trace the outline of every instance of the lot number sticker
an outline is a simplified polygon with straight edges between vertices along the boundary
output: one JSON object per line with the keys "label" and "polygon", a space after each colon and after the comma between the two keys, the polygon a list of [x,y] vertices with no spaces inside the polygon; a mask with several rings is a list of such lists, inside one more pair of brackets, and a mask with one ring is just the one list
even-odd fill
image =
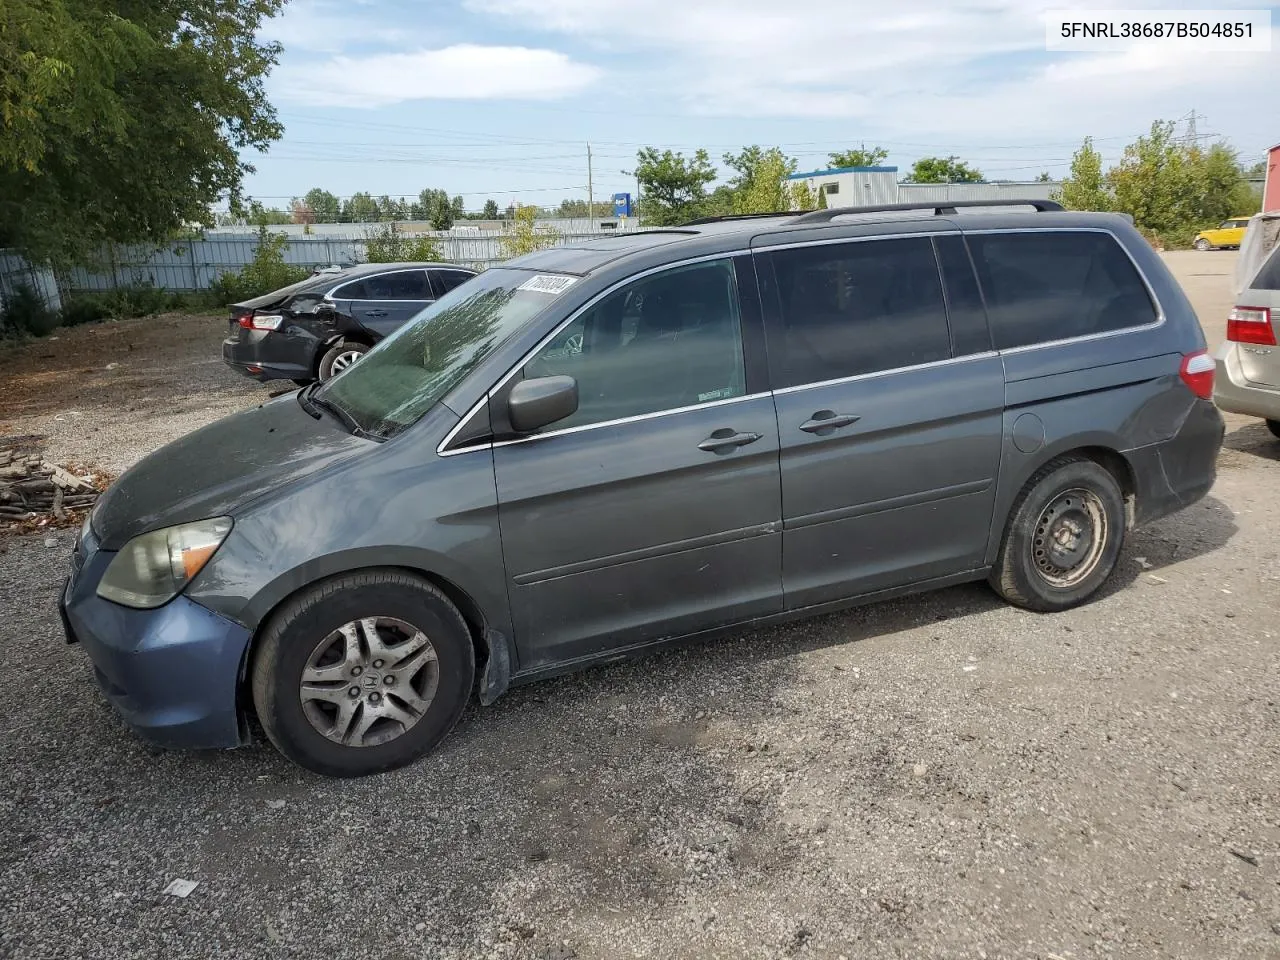
{"label": "lot number sticker", "polygon": [[576,282],[576,278],[562,275],[536,275],[520,285],[517,289],[547,294],[554,296],[562,293]]}

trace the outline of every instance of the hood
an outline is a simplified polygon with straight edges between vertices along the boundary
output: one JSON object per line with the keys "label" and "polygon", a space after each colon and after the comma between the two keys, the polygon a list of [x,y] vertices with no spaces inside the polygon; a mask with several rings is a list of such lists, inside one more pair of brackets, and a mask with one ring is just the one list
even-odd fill
{"label": "hood", "polygon": [[189,521],[229,515],[248,502],[340,460],[379,444],[353,435],[326,413],[317,421],[300,406],[296,394],[288,394],[251,410],[217,421],[155,451],[122,475],[103,495],[94,514],[94,529],[105,549],[118,549],[140,533]]}

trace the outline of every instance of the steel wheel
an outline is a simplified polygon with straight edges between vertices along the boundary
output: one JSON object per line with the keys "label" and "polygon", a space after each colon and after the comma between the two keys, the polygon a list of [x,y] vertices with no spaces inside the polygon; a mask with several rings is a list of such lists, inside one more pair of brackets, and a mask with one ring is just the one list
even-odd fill
{"label": "steel wheel", "polygon": [[342,372],[356,362],[362,355],[361,351],[350,350],[340,353],[332,359],[331,366],[332,374],[336,375]]}
{"label": "steel wheel", "polygon": [[412,729],[431,705],[439,685],[440,673],[437,651],[425,633],[405,621],[391,617],[369,617],[347,623],[323,638],[314,648],[303,669],[299,692],[304,715],[313,728],[328,740],[350,747],[374,746],[394,740]]}
{"label": "steel wheel", "polygon": [[1036,524],[1032,547],[1035,567],[1040,576],[1053,587],[1068,588],[1076,586],[1092,574],[1102,556],[1108,537],[1107,514],[1100,498],[1091,491],[1074,487],[1055,498],[1042,512]]}

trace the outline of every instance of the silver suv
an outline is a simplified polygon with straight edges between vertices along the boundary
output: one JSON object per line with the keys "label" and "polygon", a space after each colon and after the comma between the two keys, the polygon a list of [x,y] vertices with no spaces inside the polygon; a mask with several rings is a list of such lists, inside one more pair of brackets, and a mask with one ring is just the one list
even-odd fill
{"label": "silver suv", "polygon": [[1220,408],[1232,412],[1264,418],[1272,433],[1280,438],[1280,348],[1277,334],[1280,329],[1280,246],[1276,246],[1246,290],[1240,295],[1228,318],[1227,337],[1216,356],[1217,374],[1213,399]]}
{"label": "silver suv", "polygon": [[84,646],[105,695],[137,731],[167,745],[206,747],[247,743],[254,717],[284,755],[313,770],[343,777],[389,769],[417,759],[450,732],[474,690],[487,705],[514,684],[657,647],[966,581],[986,580],[1008,601],[1035,611],[1057,611],[1087,601],[1111,574],[1127,530],[1190,504],[1210,489],[1224,424],[1209,398],[1215,369],[1191,306],[1154,251],[1120,215],[1065,213],[1038,201],[1033,212],[885,208],[718,220],[557,247],[491,269],[453,290],[338,376],[207,427],[145,458],[108,490],[82,533],[61,605],[68,639]]}

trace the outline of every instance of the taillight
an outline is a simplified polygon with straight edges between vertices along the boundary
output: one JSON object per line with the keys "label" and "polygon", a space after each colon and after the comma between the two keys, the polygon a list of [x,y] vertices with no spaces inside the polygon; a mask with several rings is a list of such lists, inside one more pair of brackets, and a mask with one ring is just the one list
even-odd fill
{"label": "taillight", "polygon": [[1206,350],[1184,355],[1180,369],[1180,378],[1199,398],[1208,399],[1212,397],[1214,383],[1215,363],[1211,355]]}
{"label": "taillight", "polygon": [[1236,306],[1229,315],[1227,326],[1227,340],[1235,342],[1274,346],[1278,344],[1271,321],[1271,315],[1269,307],[1254,307]]}
{"label": "taillight", "polygon": [[282,315],[255,315],[249,314],[238,317],[238,323],[242,328],[249,329],[273,331],[279,328],[283,320]]}

